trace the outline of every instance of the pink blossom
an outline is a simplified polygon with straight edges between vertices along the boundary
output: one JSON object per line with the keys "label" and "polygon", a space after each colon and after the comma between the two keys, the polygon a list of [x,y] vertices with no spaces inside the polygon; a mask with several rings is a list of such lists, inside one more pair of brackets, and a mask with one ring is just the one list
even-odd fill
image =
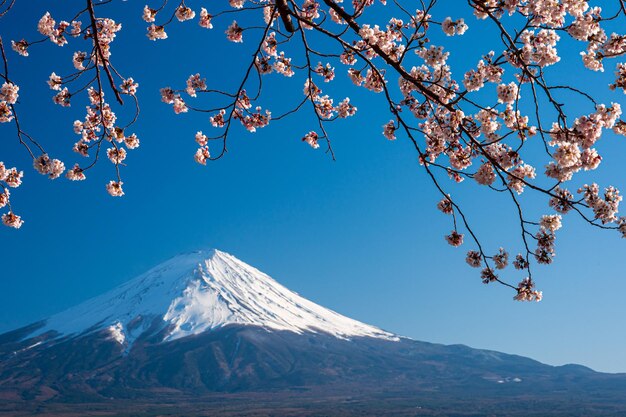
{"label": "pink blossom", "polygon": [[125,149],[123,148],[108,148],[107,151],[107,156],[111,162],[115,164],[119,164],[126,159],[127,154]]}
{"label": "pink blossom", "polygon": [[626,63],[618,63],[616,67],[615,73],[616,77],[615,83],[612,84],[608,87],[613,90],[618,88],[622,89],[623,93],[626,94]]}
{"label": "pink blossom", "polygon": [[206,165],[206,161],[210,158],[210,154],[209,150],[207,146],[203,146],[199,148],[198,148],[194,156],[195,161],[200,164],[202,165]]}
{"label": "pink blossom", "polygon": [[282,51],[275,61],[273,67],[276,72],[281,74],[287,77],[290,77],[294,75],[294,71],[293,71],[291,62],[291,58],[286,58]]}
{"label": "pink blossom", "polygon": [[553,232],[561,228],[561,216],[559,215],[544,215],[541,219],[540,224],[541,228]]}
{"label": "pink blossom", "polygon": [[333,67],[331,67],[331,65],[327,63],[324,67],[321,62],[312,70],[321,76],[324,77],[324,82],[329,82],[333,80],[335,76],[335,72]]}
{"label": "pink blossom", "polygon": [[10,193],[9,189],[3,189],[5,190],[1,193],[0,194],[0,208],[4,208],[8,203],[10,198]]}
{"label": "pink blossom", "polygon": [[211,29],[214,27],[211,23],[212,15],[208,13],[208,12],[205,8],[201,8],[199,23],[200,26],[207,29]]}
{"label": "pink blossom", "polygon": [[208,142],[208,139],[206,135],[205,135],[200,131],[198,131],[195,136],[195,141],[202,147],[207,146]]}
{"label": "pink blossom", "polygon": [[395,132],[396,128],[393,120],[390,120],[389,122],[384,125],[383,126],[383,135],[389,140],[394,140],[396,139]]}
{"label": "pink blossom", "polygon": [[173,104],[176,95],[175,93],[171,88],[168,87],[160,89],[161,101],[168,104]]}
{"label": "pink blossom", "polygon": [[308,133],[301,140],[307,143],[314,149],[318,149],[319,147],[318,139],[318,135],[316,132],[312,131]]}
{"label": "pink blossom", "polygon": [[20,87],[10,82],[5,82],[0,89],[0,100],[5,101],[10,104],[15,104],[19,96],[18,92]]}
{"label": "pink blossom", "polygon": [[177,18],[180,22],[182,22],[193,19],[195,16],[195,12],[190,8],[183,5],[180,5],[176,10],[175,14]]}
{"label": "pink blossom", "polygon": [[83,169],[80,168],[78,164],[75,164],[73,168],[69,169],[66,174],[66,176],[69,180],[74,181],[81,181],[86,179]]}
{"label": "pink blossom", "polygon": [[6,169],[4,177],[4,181],[8,186],[12,188],[16,188],[20,186],[22,182],[23,172],[24,171],[19,171],[18,172],[16,168],[9,168],[11,169]]}
{"label": "pink blossom", "polygon": [[534,301],[539,302],[542,298],[542,292],[533,289],[535,285],[533,281],[528,277],[522,280],[518,285],[517,290],[517,295],[513,298],[518,301]]}
{"label": "pink blossom", "polygon": [[557,163],[562,167],[568,168],[579,164],[581,156],[581,153],[578,145],[574,143],[561,143],[557,149],[553,156]]}
{"label": "pink blossom", "polygon": [[512,82],[508,84],[501,84],[497,86],[498,102],[503,103],[511,104],[520,98],[517,83]]}
{"label": "pink blossom", "polygon": [[350,99],[349,98],[345,98],[344,100],[340,102],[336,109],[338,118],[345,118],[350,117],[356,114],[357,108],[350,103]]}
{"label": "pink blossom", "polygon": [[365,80],[360,71],[350,68],[348,71],[348,75],[354,84],[358,86],[362,85]]}
{"label": "pink blossom", "polygon": [[474,175],[474,179],[478,184],[485,185],[492,185],[496,178],[493,168],[492,163],[487,162],[482,164]]}
{"label": "pink blossom", "polygon": [[10,122],[14,118],[10,105],[5,101],[0,101],[0,123],[5,123]]}
{"label": "pink blossom", "polygon": [[558,212],[564,214],[570,211],[572,207],[573,194],[568,190],[557,186],[554,190],[553,193],[555,196],[550,199],[549,203],[550,207],[554,208]]}
{"label": "pink blossom", "polygon": [[509,188],[513,190],[518,194],[520,194],[523,192],[526,185],[525,180],[527,178],[533,179],[536,175],[535,168],[527,164],[521,164],[512,169],[507,176],[508,184]]}
{"label": "pink blossom", "polygon": [[167,34],[163,26],[158,26],[154,24],[153,24],[148,27],[148,32],[146,36],[151,40],[153,41],[167,39]]}
{"label": "pink blossom", "polygon": [[378,73],[368,69],[365,77],[363,86],[368,89],[374,92],[378,93],[383,91],[385,82],[384,80]]}
{"label": "pink blossom", "polygon": [[485,267],[481,272],[481,278],[483,283],[486,284],[497,280],[498,278],[497,276],[490,267]]}
{"label": "pink blossom", "polygon": [[448,36],[463,35],[468,28],[468,26],[464,22],[463,18],[458,19],[454,22],[449,16],[442,23],[442,29],[444,33]]}
{"label": "pink blossom", "polygon": [[85,61],[87,57],[85,52],[81,52],[79,51],[74,53],[73,58],[73,63],[74,67],[78,70],[83,70],[85,69],[84,65],[84,61]]}
{"label": "pink blossom", "polygon": [[12,212],[10,212],[2,215],[2,221],[5,226],[11,227],[17,229],[19,229],[23,224],[24,223],[20,216],[16,215]]}
{"label": "pink blossom", "polygon": [[482,263],[481,259],[481,255],[478,251],[470,250],[467,254],[466,259],[466,263],[472,267],[476,267],[474,268],[480,267]]}
{"label": "pink blossom", "polygon": [[17,41],[11,41],[12,49],[20,55],[25,57],[29,56],[28,50],[27,49],[29,45],[27,41],[24,39],[21,40],[16,42]]}
{"label": "pink blossom", "polygon": [[448,52],[443,53],[443,47],[431,45],[429,48],[422,48],[416,50],[416,54],[422,58],[423,58],[426,64],[431,67],[439,67],[444,65],[449,55]]}
{"label": "pink blossom", "polygon": [[464,236],[463,234],[460,234],[456,231],[452,231],[451,234],[445,236],[446,241],[451,245],[455,247],[462,245]]}
{"label": "pink blossom", "polygon": [[192,97],[196,97],[196,90],[206,90],[207,86],[206,83],[206,79],[200,78],[200,74],[196,74],[190,76],[186,82],[186,92]]}
{"label": "pink blossom", "polygon": [[109,194],[110,195],[114,197],[119,197],[124,195],[123,189],[122,188],[123,182],[110,181],[106,186],[106,189]]}
{"label": "pink blossom", "polygon": [[66,86],[65,88],[58,93],[53,97],[53,102],[63,107],[70,107],[70,101],[71,95],[68,90]]}
{"label": "pink blossom", "polygon": [[0,181],[4,181],[6,178],[8,174],[8,171],[3,162],[0,161]]}
{"label": "pink blossom", "polygon": [[211,123],[213,127],[215,127],[219,128],[224,127],[225,123],[224,116],[226,112],[224,109],[221,109],[218,114],[214,115],[209,118]]}
{"label": "pink blossom", "polygon": [[132,95],[136,94],[138,86],[138,82],[137,84],[132,77],[127,79],[123,80],[122,84],[119,87],[120,89],[123,93]]}
{"label": "pink blossom", "polygon": [[49,12],[46,12],[43,17],[39,21],[38,26],[38,30],[42,35],[47,36],[51,36],[54,31],[56,23],[52,18]]}
{"label": "pink blossom", "polygon": [[144,6],[142,18],[145,22],[150,23],[155,22],[155,18],[158,10],[152,9],[146,5],[147,6]]}
{"label": "pink blossom", "polygon": [[60,177],[65,170],[65,166],[63,162],[57,159],[53,159],[51,163],[50,171],[48,175],[49,179],[56,179]]}
{"label": "pink blossom", "polygon": [[80,35],[82,31],[81,26],[82,26],[82,22],[78,21],[72,21],[71,24],[71,28],[70,32],[71,36],[76,37],[80,36]]}
{"label": "pink blossom", "polygon": [[500,248],[498,253],[497,254],[493,256],[493,260],[497,269],[505,269],[508,264],[508,258],[509,256],[507,251],[502,248]]}
{"label": "pink blossom", "polygon": [[452,214],[454,210],[453,207],[452,202],[449,197],[444,197],[443,199],[438,202],[437,207],[442,213],[447,214]]}
{"label": "pink blossom", "polygon": [[50,76],[48,82],[49,87],[53,90],[60,91],[61,89],[62,81],[61,77],[56,74],[53,72]]}
{"label": "pink blossom", "polygon": [[519,270],[523,270],[528,268],[529,267],[529,263],[521,254],[517,254],[514,262],[513,263],[515,269]]}
{"label": "pink blossom", "polygon": [[239,43],[243,42],[243,29],[238,25],[236,21],[233,21],[226,31],[227,39],[231,41],[232,42]]}
{"label": "pink blossom", "polygon": [[185,113],[188,112],[188,108],[185,102],[180,97],[176,97],[173,103],[173,107],[175,114]]}
{"label": "pink blossom", "polygon": [[133,133],[134,134],[129,135],[124,138],[124,142],[127,148],[132,150],[138,148],[140,144],[140,140],[138,139],[137,135]]}

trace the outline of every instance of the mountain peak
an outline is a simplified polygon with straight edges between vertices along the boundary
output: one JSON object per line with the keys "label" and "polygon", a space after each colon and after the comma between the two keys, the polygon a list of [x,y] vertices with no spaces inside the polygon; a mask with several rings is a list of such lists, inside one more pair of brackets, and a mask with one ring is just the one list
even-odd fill
{"label": "mountain peak", "polygon": [[209,331],[229,325],[254,326],[270,330],[280,330],[298,333],[326,333],[342,339],[357,337],[370,337],[391,340],[399,340],[395,335],[346,317],[316,304],[289,290],[264,273],[225,252],[214,249],[208,249],[180,254],[110,291],[49,318],[37,334],[54,331],[63,336],[73,337],[108,329],[111,338],[122,344],[132,344],[134,340],[157,324],[157,329],[163,333],[163,341],[169,341]]}

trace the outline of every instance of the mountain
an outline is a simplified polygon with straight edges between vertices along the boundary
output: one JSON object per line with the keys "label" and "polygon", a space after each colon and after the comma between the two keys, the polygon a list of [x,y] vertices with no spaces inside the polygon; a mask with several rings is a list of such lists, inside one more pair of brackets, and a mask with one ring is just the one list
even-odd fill
{"label": "mountain", "polygon": [[578,365],[552,367],[527,358],[457,345],[448,346],[411,340],[349,318],[318,305],[285,288],[269,276],[226,253],[214,250],[181,254],[113,290],[35,324],[0,335],[0,416],[44,415],[146,415],[368,415],[564,415],[626,415],[626,375],[599,373]]}

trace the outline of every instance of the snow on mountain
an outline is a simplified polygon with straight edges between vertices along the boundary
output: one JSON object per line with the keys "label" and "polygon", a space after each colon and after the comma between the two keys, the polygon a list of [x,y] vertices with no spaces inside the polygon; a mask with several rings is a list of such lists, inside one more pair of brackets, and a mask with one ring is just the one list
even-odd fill
{"label": "snow on mountain", "polygon": [[345,340],[354,337],[369,337],[390,340],[400,340],[395,335],[346,317],[316,304],[289,290],[267,275],[229,254],[216,250],[181,254],[157,266],[140,276],[110,291],[49,318],[44,327],[38,330],[33,336],[53,330],[64,336],[84,334],[107,329],[111,338],[122,344],[130,344],[153,324],[155,318],[162,321],[160,329],[165,331],[164,341],[170,341],[233,324],[258,326],[270,330],[281,330],[299,333],[310,332],[323,332]]}

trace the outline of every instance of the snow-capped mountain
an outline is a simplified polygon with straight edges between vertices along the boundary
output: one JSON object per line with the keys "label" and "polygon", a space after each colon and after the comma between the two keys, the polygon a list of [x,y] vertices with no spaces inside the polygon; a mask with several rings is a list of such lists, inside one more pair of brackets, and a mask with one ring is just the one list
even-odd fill
{"label": "snow-capped mountain", "polygon": [[219,249],[181,254],[157,266],[140,276],[108,292],[47,319],[45,325],[29,336],[37,336],[51,331],[58,333],[59,337],[82,335],[104,329],[108,330],[112,338],[122,344],[132,344],[136,338],[149,329],[160,331],[164,341],[170,341],[231,325],[249,325],[271,330],[291,331],[296,333],[319,332],[345,339],[356,337],[370,337],[388,340],[399,340],[397,336],[341,315],[318,305],[289,290],[264,273]]}
{"label": "snow-capped mountain", "polygon": [[[552,367],[524,357],[454,345],[448,346],[403,338],[328,310],[292,292],[262,272],[223,252],[215,250],[181,254],[112,290],[40,322],[0,335],[0,415],[22,416],[29,415],[136,415],[141,416],[174,415],[195,416],[218,415],[353,415],[336,411],[354,406],[358,415],[416,415],[416,404],[432,404],[464,411],[451,415],[464,415],[471,408],[480,416],[504,394],[511,400],[504,410],[491,408],[489,415],[544,416],[542,409],[559,407],[568,416],[626,415],[626,375],[601,374],[577,365]],[[264,413],[253,414],[259,401],[264,401]],[[330,408],[316,412],[323,403],[333,404]],[[517,400],[521,414],[511,414]],[[529,403],[540,412],[530,414]],[[286,413],[271,411],[286,406]],[[154,413],[143,412],[154,405]],[[300,407],[300,413],[292,413],[294,407]],[[449,415],[433,412],[422,415]]]}

